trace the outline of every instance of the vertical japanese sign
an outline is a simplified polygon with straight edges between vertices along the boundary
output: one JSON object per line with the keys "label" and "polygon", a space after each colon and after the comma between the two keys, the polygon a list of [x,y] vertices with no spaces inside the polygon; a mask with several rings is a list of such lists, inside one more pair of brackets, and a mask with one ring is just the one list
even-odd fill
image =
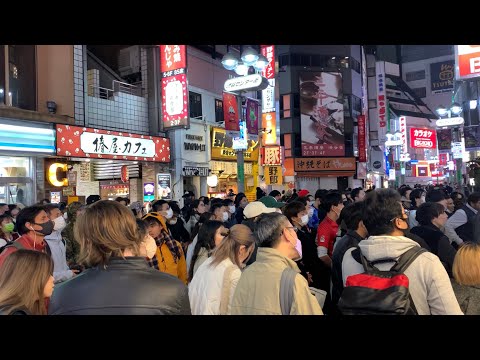
{"label": "vertical japanese sign", "polygon": [[401,116],[400,118],[399,116],[399,124],[401,135],[401,142],[402,140],[401,146],[400,157],[400,161],[405,161],[405,154],[406,154],[408,150],[407,145],[407,135],[406,122],[406,118],[405,116]]}
{"label": "vertical japanese sign", "polygon": [[364,115],[360,115],[358,118],[358,144],[359,158],[359,162],[366,162],[366,120]]}
{"label": "vertical japanese sign", "polygon": [[344,115],[342,81],[342,77],[341,73],[333,72],[304,72],[299,74],[300,94],[301,129],[302,151],[302,156],[345,156]]}
{"label": "vertical japanese sign", "polygon": [[276,166],[283,165],[283,147],[281,146],[266,146],[261,148],[262,161],[261,165],[266,166]]}
{"label": "vertical japanese sign", "polygon": [[225,130],[239,131],[239,120],[238,107],[237,96],[231,93],[223,92],[223,106],[225,126]]}
{"label": "vertical japanese sign", "polygon": [[282,185],[283,181],[282,172],[282,166],[266,166],[265,169],[265,183],[268,185]]}
{"label": "vertical japanese sign", "polygon": [[262,123],[261,127],[264,129],[263,136],[263,145],[273,145],[277,144],[276,129],[277,116],[276,112],[275,89],[276,84],[275,81],[275,49],[274,45],[261,45],[261,54],[267,58],[268,62],[266,68],[262,71],[262,75],[269,81],[269,85],[266,89],[262,90]]}
{"label": "vertical japanese sign", "polygon": [[385,77],[385,62],[381,61],[376,61],[376,74],[377,96],[377,108],[378,124],[377,122],[378,130],[378,137],[380,144],[384,144],[386,140],[386,136],[387,114],[386,115],[387,107],[386,86]]}
{"label": "vertical japanese sign", "polygon": [[445,152],[447,153],[451,151],[452,143],[452,129],[448,128],[449,129],[441,129],[437,130],[438,146],[439,153],[440,152]]}
{"label": "vertical japanese sign", "polygon": [[188,94],[187,80],[186,45],[160,45],[161,80],[162,96],[162,110],[163,128],[166,130],[179,127],[189,127]]}
{"label": "vertical japanese sign", "polygon": [[248,134],[254,134],[254,135],[258,134],[258,122],[259,110],[258,112],[259,105],[257,101],[251,99],[247,99],[246,102],[246,120],[248,132]]}

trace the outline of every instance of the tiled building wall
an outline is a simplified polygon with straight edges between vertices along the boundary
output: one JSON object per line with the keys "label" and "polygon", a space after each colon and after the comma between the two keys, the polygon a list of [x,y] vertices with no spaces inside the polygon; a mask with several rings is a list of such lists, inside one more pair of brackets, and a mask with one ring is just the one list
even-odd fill
{"label": "tiled building wall", "polygon": [[147,62],[147,51],[146,49],[142,47],[141,50],[140,54],[141,60],[140,59],[141,63],[142,85],[142,94],[145,99],[148,99],[148,83]]}
{"label": "tiled building wall", "polygon": [[74,101],[75,123],[77,125],[84,125],[85,118],[84,109],[84,78],[83,55],[83,45],[74,45],[74,58],[73,56],[74,64]]}

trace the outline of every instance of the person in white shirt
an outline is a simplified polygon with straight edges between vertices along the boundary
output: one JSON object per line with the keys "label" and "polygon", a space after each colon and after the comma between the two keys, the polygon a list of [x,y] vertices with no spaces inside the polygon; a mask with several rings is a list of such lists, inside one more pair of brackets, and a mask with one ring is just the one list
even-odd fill
{"label": "person in white shirt", "polygon": [[408,220],[409,227],[412,228],[419,225],[419,224],[416,219],[416,212],[418,208],[421,204],[425,203],[425,191],[422,189],[417,188],[413,190],[412,190],[410,194],[410,198],[412,206],[412,207],[409,213]]}
{"label": "person in white shirt", "polygon": [[457,210],[455,212],[448,220],[445,226],[445,234],[449,237],[450,241],[455,243],[460,246],[467,241],[474,241],[474,225],[476,216],[480,207],[480,192],[475,192],[468,195],[467,203]]}

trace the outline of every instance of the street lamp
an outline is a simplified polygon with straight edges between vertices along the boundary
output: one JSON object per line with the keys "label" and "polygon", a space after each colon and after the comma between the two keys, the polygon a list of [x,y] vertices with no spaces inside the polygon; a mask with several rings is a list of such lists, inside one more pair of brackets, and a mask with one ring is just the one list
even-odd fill
{"label": "street lamp", "polygon": [[[251,66],[256,74],[260,73],[264,70],[268,63],[266,57],[258,53],[256,50],[249,46],[242,51],[242,45],[241,48],[241,55],[240,59],[232,52],[227,49],[227,52],[222,59],[222,65],[227,70],[233,71],[242,78],[253,76],[259,77],[259,75],[248,75]],[[244,150],[237,150],[237,183],[238,193],[245,192],[244,167]],[[237,94],[238,112],[239,122],[241,122],[243,114],[242,107],[242,93],[245,91],[251,91],[263,89],[268,82],[263,78],[259,86],[258,84],[253,88],[240,88],[234,91],[228,90]],[[227,84],[228,80],[224,83]]]}

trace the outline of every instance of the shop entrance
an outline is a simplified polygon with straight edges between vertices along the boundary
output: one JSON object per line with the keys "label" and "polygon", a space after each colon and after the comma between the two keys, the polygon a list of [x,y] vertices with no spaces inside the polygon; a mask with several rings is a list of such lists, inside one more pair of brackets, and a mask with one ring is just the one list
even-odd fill
{"label": "shop entrance", "polygon": [[33,197],[33,183],[32,179],[29,175],[32,173],[31,168],[31,159],[27,157],[0,157],[0,202],[8,204],[21,203],[27,206],[32,204],[35,200]]}

